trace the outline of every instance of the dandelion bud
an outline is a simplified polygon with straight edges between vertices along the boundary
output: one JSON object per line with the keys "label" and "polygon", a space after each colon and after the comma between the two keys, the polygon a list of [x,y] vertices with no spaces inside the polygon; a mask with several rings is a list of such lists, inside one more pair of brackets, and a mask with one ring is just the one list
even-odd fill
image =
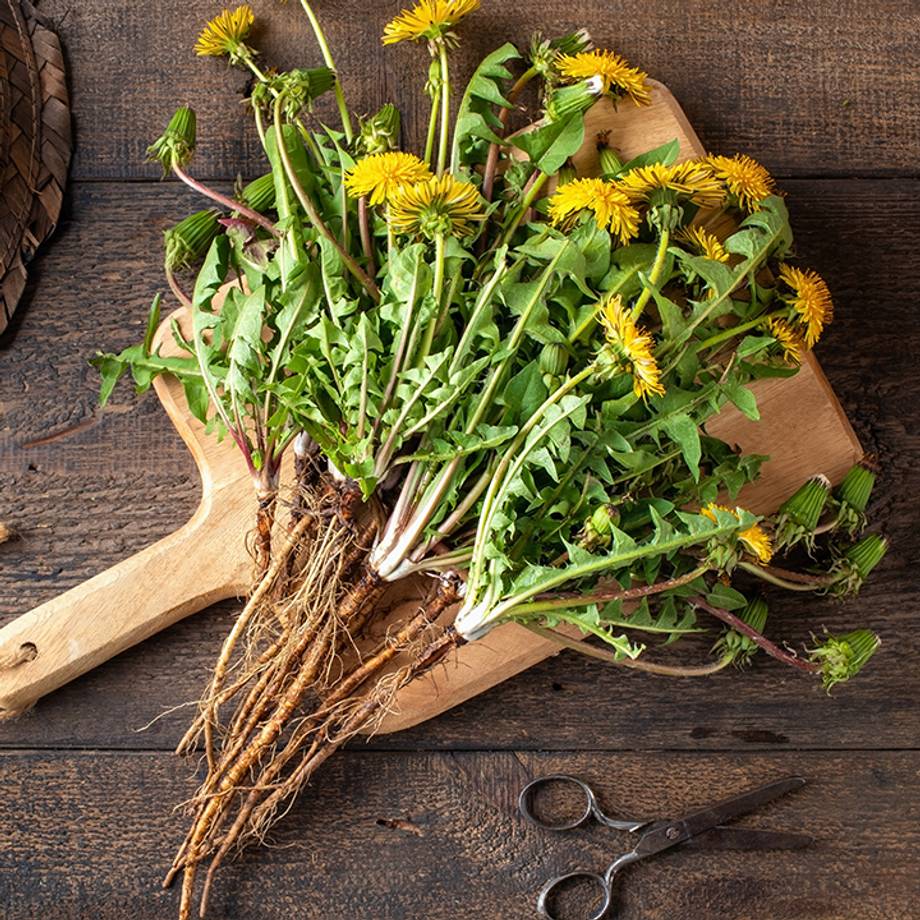
{"label": "dandelion bud", "polygon": [[854,566],[863,580],[868,577],[871,572],[881,561],[887,551],[888,544],[886,539],[877,534],[869,534],[847,551],[846,557]]}
{"label": "dandelion bud", "polygon": [[612,541],[613,529],[620,523],[620,513],[613,505],[600,505],[592,514],[585,523],[579,543],[583,547],[587,549],[609,546]]}
{"label": "dandelion bud", "polygon": [[594,44],[589,33],[584,29],[580,29],[574,32],[552,39],[545,39],[541,33],[535,33],[532,39],[528,55],[531,65],[536,72],[545,79],[551,79],[555,76],[554,67],[558,55],[573,55],[594,49]]}
{"label": "dandelion bud", "polygon": [[359,150],[368,155],[388,152],[397,149],[399,137],[401,120],[399,111],[394,105],[387,103],[374,115],[361,123],[358,141]]}
{"label": "dandelion bud", "polygon": [[560,343],[547,343],[543,348],[539,357],[539,367],[542,373],[557,377],[561,375],[567,368],[569,357],[566,347]]}
{"label": "dandelion bud", "polygon": [[852,678],[864,667],[880,645],[880,638],[868,629],[854,631],[838,637],[828,636],[824,643],[808,652],[812,660],[821,665],[823,687],[829,692],[834,685]]}
{"label": "dandelion bud", "polygon": [[875,482],[875,473],[860,463],[851,468],[836,492],[836,497],[839,501],[838,526],[852,537],[862,530],[866,523],[865,511]]}
{"label": "dandelion bud", "polygon": [[164,232],[165,268],[170,271],[187,267],[203,256],[219,231],[218,212],[213,209],[207,209],[192,214]]}
{"label": "dandelion bud", "polygon": [[262,213],[274,207],[276,193],[273,173],[268,173],[247,184],[240,192],[240,197],[247,206],[256,211]]}
{"label": "dandelion bud", "polygon": [[875,473],[860,463],[850,469],[840,486],[837,493],[837,497],[856,511],[861,513],[865,512],[876,478]]}
{"label": "dandelion bud", "polygon": [[557,188],[565,185],[575,180],[577,176],[575,168],[568,160],[559,170],[557,174]]}
{"label": "dandelion bud", "polygon": [[430,98],[434,100],[442,85],[442,76],[440,62],[437,57],[433,57],[429,67],[428,77],[424,87],[425,94]]}
{"label": "dandelion bud", "polygon": [[833,570],[836,579],[830,590],[838,597],[858,592],[866,578],[879,563],[887,552],[888,544],[886,539],[877,534],[869,534],[846,551]]}
{"label": "dandelion bud", "polygon": [[602,176],[606,178],[611,178],[617,175],[622,169],[623,163],[613,149],[605,144],[598,146],[599,163]]}
{"label": "dandelion bud", "polygon": [[[713,652],[721,656],[731,655],[733,663],[739,667],[744,667],[750,664],[750,660],[759,648],[756,642],[748,636],[735,630],[728,630],[716,644],[713,648]],[[757,633],[763,634],[768,614],[768,608],[766,602],[761,598],[754,598],[737,615]]]}
{"label": "dandelion bud", "polygon": [[172,117],[165,131],[147,150],[148,160],[160,162],[165,175],[175,167],[184,168],[190,161],[194,152],[196,143],[196,116],[191,108],[182,106],[178,109]]}
{"label": "dandelion bud", "polygon": [[780,506],[777,519],[776,540],[777,547],[790,547],[803,540],[809,548],[813,548],[813,535],[830,495],[830,481],[824,476],[820,474],[811,478]]}
{"label": "dandelion bud", "polygon": [[554,90],[546,105],[546,115],[550,121],[559,121],[576,114],[585,112],[594,104],[603,91],[603,82],[600,77],[595,76],[571,85],[560,87]]}

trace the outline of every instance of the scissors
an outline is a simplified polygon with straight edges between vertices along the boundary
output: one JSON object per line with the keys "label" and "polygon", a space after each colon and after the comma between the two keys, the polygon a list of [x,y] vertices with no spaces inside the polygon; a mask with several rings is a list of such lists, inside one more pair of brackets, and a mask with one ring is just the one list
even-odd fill
{"label": "scissors", "polygon": [[[675,819],[649,820],[615,819],[602,812],[592,787],[576,777],[564,774],[551,774],[532,781],[523,788],[519,797],[519,809],[527,820],[544,830],[567,831],[586,825],[591,820],[607,827],[640,835],[634,848],[614,859],[602,875],[585,870],[573,871],[548,880],[544,885],[537,900],[538,915],[549,920],[559,920],[550,908],[551,898],[563,884],[572,880],[586,881],[598,889],[602,903],[586,920],[603,920],[613,904],[613,887],[616,876],[625,866],[677,847],[730,850],[795,849],[809,846],[814,839],[807,835],[767,830],[723,827],[724,823],[735,819],[803,786],[807,780],[797,776],[784,778]],[[584,811],[575,817],[554,822],[541,819],[534,811],[535,792],[550,784],[565,784],[576,787],[584,797]]]}

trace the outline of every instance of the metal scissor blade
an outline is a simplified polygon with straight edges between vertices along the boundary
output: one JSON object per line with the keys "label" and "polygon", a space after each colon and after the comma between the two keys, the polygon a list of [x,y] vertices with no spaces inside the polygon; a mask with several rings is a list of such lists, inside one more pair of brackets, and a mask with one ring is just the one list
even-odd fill
{"label": "metal scissor blade", "polygon": [[695,836],[717,826],[733,820],[805,785],[806,781],[803,777],[794,776],[773,782],[701,810],[684,818],[681,823],[689,836]]}
{"label": "metal scissor blade", "polygon": [[726,850],[731,851],[777,850],[801,849],[810,846],[815,840],[810,835],[768,830],[730,827],[717,827],[691,838],[685,842],[684,847],[701,850],[712,851]]}

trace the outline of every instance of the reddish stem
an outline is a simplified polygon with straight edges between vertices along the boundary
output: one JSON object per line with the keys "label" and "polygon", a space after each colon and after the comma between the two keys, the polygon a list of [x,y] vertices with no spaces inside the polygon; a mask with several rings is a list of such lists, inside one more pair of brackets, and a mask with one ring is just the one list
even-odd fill
{"label": "reddish stem", "polygon": [[238,201],[224,195],[196,180],[184,171],[181,167],[174,163],[173,168],[175,175],[192,189],[211,199],[225,208],[238,213],[267,231],[276,238],[280,238],[281,234],[269,219]]}
{"label": "reddish stem", "polygon": [[765,652],[781,662],[809,673],[820,672],[821,668],[819,664],[804,660],[776,645],[734,614],[724,609],[711,606],[699,596],[688,599],[690,604],[703,610],[724,622],[738,632],[751,639]]}

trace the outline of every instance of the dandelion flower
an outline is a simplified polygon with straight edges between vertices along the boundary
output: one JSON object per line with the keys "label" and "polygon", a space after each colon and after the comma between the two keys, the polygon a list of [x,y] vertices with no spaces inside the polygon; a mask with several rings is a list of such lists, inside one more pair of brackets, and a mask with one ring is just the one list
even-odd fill
{"label": "dandelion flower", "polygon": [[729,262],[729,255],[720,241],[714,234],[699,226],[689,226],[681,230],[677,236],[679,240],[686,243],[699,254],[711,260],[725,264]]}
{"label": "dandelion flower", "polygon": [[619,185],[634,202],[648,201],[658,190],[666,190],[703,208],[711,208],[719,206],[724,201],[724,189],[703,161],[690,160],[678,164],[666,165],[660,163],[634,168],[619,178]]}
{"label": "dandelion flower", "polygon": [[790,289],[790,293],[782,295],[782,299],[792,307],[798,319],[805,327],[804,339],[808,348],[813,347],[820,337],[823,330],[833,319],[833,304],[830,292],[826,284],[819,274],[811,270],[802,270],[784,263],[780,265],[779,279]]}
{"label": "dandelion flower", "polygon": [[409,153],[394,151],[367,156],[358,161],[354,168],[345,175],[346,190],[354,197],[368,196],[371,205],[377,205],[390,200],[401,187],[414,184],[432,177],[427,165],[415,155]]}
{"label": "dandelion flower", "polygon": [[707,161],[717,178],[724,183],[731,194],[737,198],[739,206],[746,211],[759,211],[762,200],[774,193],[775,187],[774,180],[763,166],[749,156],[737,154],[733,157],[719,156],[710,156]]}
{"label": "dandelion flower", "polygon": [[219,57],[225,55],[235,56],[250,31],[254,21],[254,14],[252,9],[247,3],[232,11],[225,9],[206,24],[197,41],[194,49],[197,55]]}
{"label": "dandelion flower", "polygon": [[801,361],[801,355],[807,348],[801,337],[789,323],[778,317],[771,317],[767,323],[768,331],[776,340],[783,351],[784,360],[791,365],[798,365]]}
{"label": "dandelion flower", "polygon": [[385,26],[382,41],[385,45],[406,41],[434,40],[441,37],[466,16],[479,8],[481,0],[418,0],[415,6],[408,10],[404,10]]}
{"label": "dandelion flower", "polygon": [[647,105],[650,101],[650,89],[647,83],[648,75],[637,68],[631,67],[624,58],[612,52],[604,50],[582,52],[572,55],[565,54],[558,57],[556,67],[561,75],[571,81],[590,80],[595,77],[600,78],[603,93],[613,92],[619,96],[628,96],[638,105]]}
{"label": "dandelion flower", "polygon": [[599,306],[601,321],[604,327],[608,344],[612,347],[620,363],[626,363],[633,378],[633,391],[637,397],[644,399],[651,395],[664,395],[665,389],[661,382],[661,372],[652,351],[653,337],[636,324],[625,307],[619,295],[612,295],[605,299]]}
{"label": "dandelion flower", "polygon": [[393,229],[398,232],[422,235],[429,238],[451,235],[461,237],[471,233],[474,223],[483,219],[482,200],[477,188],[471,183],[458,180],[451,174],[446,173],[411,185],[402,185],[389,199],[388,218]]}
{"label": "dandelion flower", "polygon": [[[746,550],[762,564],[767,564],[773,556],[772,540],[764,528],[758,523],[737,533],[738,538]],[[728,512],[738,518],[738,513],[725,506],[714,503],[710,503],[699,512],[715,523],[717,519],[714,511]]]}
{"label": "dandelion flower", "polygon": [[549,214],[555,224],[563,223],[584,210],[591,210],[599,227],[608,230],[624,245],[638,233],[639,221],[639,212],[630,199],[615,183],[598,179],[575,179],[558,187],[549,202]]}

